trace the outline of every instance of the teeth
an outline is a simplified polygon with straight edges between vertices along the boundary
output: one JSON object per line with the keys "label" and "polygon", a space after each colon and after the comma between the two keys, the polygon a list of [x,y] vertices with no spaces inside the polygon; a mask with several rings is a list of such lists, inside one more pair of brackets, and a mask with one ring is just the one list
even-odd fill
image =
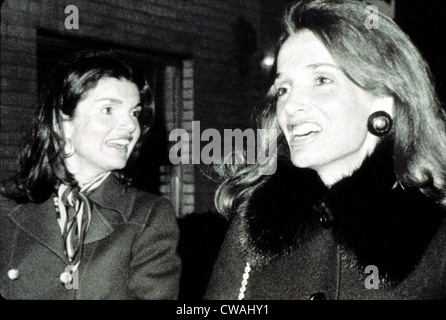
{"label": "teeth", "polygon": [[310,134],[311,133],[317,133],[322,131],[322,129],[317,125],[313,123],[304,123],[300,125],[289,125],[288,128],[294,136],[305,136]]}
{"label": "teeth", "polygon": [[115,140],[111,140],[107,141],[108,144],[112,144],[117,145],[124,147],[128,146],[130,143],[130,141],[126,139],[117,139]]}

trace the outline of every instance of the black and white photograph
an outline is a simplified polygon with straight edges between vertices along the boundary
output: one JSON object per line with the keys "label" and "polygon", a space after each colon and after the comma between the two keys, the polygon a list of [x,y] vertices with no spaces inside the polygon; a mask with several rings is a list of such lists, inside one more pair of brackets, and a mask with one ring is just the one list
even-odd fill
{"label": "black and white photograph", "polygon": [[319,308],[314,300],[377,301],[436,301],[443,305],[446,299],[446,53],[444,43],[446,7],[441,0],[4,0],[1,4],[0,80],[0,306],[16,302],[65,300],[98,301],[147,300],[137,307],[153,307],[167,316],[192,319],[246,316],[269,319],[299,308]]}

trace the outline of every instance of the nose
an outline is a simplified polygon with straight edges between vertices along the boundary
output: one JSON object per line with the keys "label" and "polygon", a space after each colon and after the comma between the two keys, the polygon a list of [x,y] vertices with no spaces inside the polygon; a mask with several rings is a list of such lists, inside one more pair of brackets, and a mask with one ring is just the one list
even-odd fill
{"label": "nose", "polygon": [[130,115],[123,115],[120,119],[119,125],[119,129],[127,133],[134,133],[140,127],[139,124],[138,120],[133,117]]}
{"label": "nose", "polygon": [[293,115],[296,113],[308,112],[311,108],[311,100],[309,96],[309,93],[304,90],[306,89],[300,88],[293,88],[289,94],[288,98],[283,102],[283,106],[285,111],[287,115]]}

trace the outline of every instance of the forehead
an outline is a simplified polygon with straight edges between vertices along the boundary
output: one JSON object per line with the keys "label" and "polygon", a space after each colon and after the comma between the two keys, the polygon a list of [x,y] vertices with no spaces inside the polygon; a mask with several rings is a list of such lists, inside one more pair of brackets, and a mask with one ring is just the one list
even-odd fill
{"label": "forehead", "polygon": [[125,101],[129,100],[132,101],[139,100],[139,91],[137,86],[132,82],[128,80],[124,79],[120,79],[109,77],[102,77],[97,83],[94,87],[86,92],[84,96],[84,100],[87,99],[91,100],[106,99],[111,99]]}
{"label": "forehead", "polygon": [[280,49],[277,60],[277,64],[278,72],[281,73],[291,68],[306,67],[321,64],[331,64],[337,66],[333,58],[327,49],[317,36],[315,36],[310,30],[302,30],[290,36],[284,43]]}

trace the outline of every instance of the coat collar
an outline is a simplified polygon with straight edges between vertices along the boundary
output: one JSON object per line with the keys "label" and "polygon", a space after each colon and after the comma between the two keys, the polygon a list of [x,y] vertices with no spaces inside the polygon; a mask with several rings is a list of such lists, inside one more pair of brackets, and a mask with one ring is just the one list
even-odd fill
{"label": "coat collar", "polygon": [[56,215],[53,197],[42,203],[29,203],[16,206],[8,215],[13,222],[23,231],[40,243],[48,248],[61,258],[62,260],[67,261],[66,257],[64,253],[63,242],[61,232],[56,219]]}
{"label": "coat collar", "polygon": [[128,221],[136,197],[136,193],[129,193],[126,186],[123,184],[112,174],[106,179],[102,185],[91,193],[89,198],[93,203],[92,220],[85,239],[86,244],[103,239],[114,231],[113,225]]}
{"label": "coat collar", "polygon": [[242,245],[253,265],[263,265],[280,256],[292,253],[303,243],[310,241],[325,228],[330,228],[335,241],[353,256],[351,263],[363,272],[366,265],[376,265],[389,284],[396,283],[403,279],[417,264],[444,217],[444,213],[442,209],[416,189],[398,186],[393,169],[393,163],[388,146],[381,144],[373,154],[364,161],[362,166],[349,177],[343,179],[329,189],[325,187],[316,172],[308,169],[299,169],[284,163],[279,164],[277,172],[267,180],[255,191],[245,210],[242,211],[241,233]]}
{"label": "coat collar", "polygon": [[[92,217],[89,228],[84,243],[87,244],[101,240],[110,235],[114,230],[114,225],[127,221],[130,209],[134,200],[126,191],[124,186],[111,174],[99,187],[90,194],[89,198],[92,203]],[[53,196],[42,203],[29,203],[16,206],[8,214],[12,221],[21,229],[33,238],[48,248],[65,261],[66,261],[63,246],[62,236],[57,222]]]}

